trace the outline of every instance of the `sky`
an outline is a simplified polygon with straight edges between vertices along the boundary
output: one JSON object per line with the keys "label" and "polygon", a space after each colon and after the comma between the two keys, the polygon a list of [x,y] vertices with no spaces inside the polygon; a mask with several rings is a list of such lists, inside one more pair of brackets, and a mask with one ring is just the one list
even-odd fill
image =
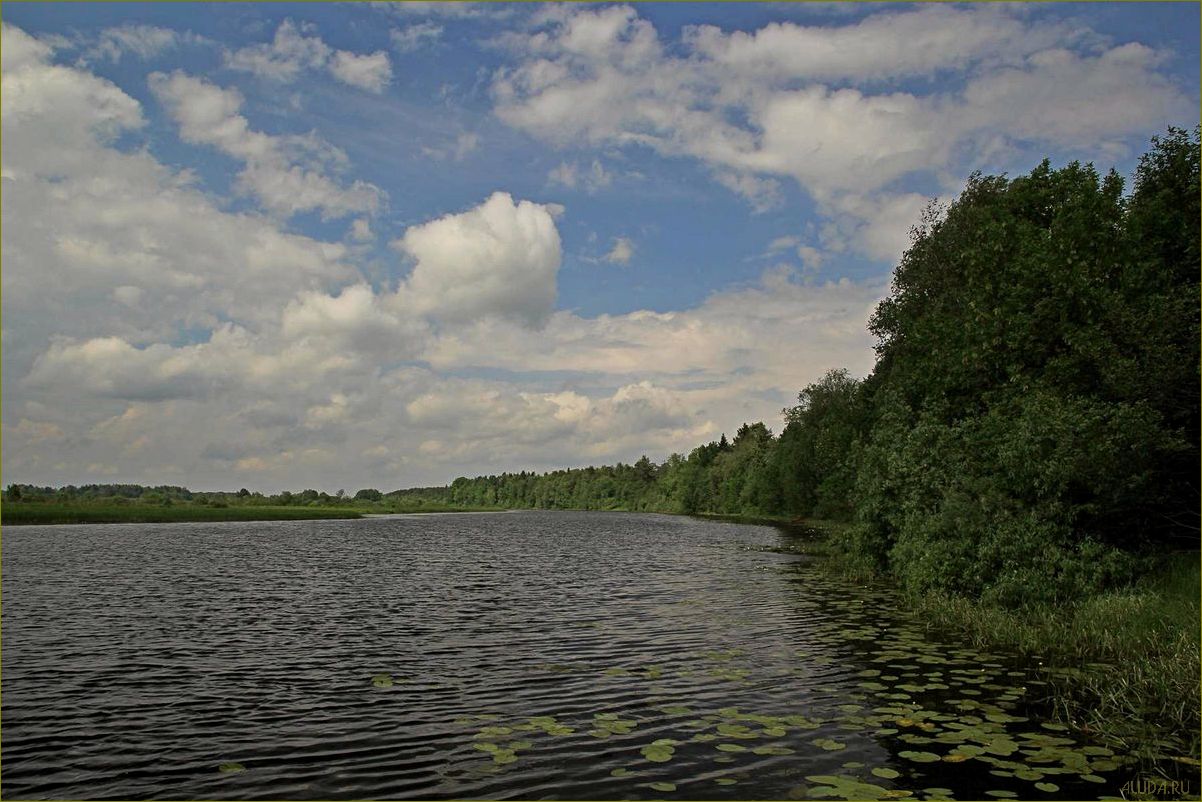
{"label": "sky", "polygon": [[799,390],[836,367],[867,375],[875,357],[866,324],[928,203],[955,199],[971,173],[1022,175],[1049,157],[1056,166],[1077,159],[1129,177],[1153,135],[1199,122],[1199,4],[850,4],[160,3],[4,3],[0,54],[3,482],[56,485],[108,482],[185,485],[194,489],[384,489],[443,484],[457,476],[663,459],[760,419],[776,432]]}

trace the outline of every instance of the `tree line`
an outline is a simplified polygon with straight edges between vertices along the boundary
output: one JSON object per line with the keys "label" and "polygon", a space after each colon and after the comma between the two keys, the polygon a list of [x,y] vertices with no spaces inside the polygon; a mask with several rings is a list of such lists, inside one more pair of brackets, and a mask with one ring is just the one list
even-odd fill
{"label": "tree line", "polygon": [[869,573],[890,574],[908,589],[968,595],[1008,607],[1064,601],[1130,582],[1168,549],[1197,547],[1199,528],[1199,245],[1200,223],[1199,130],[1169,129],[1140,159],[1129,194],[1120,175],[1075,162],[1056,170],[1047,161],[1020,177],[973,175],[956,201],[928,207],[869,326],[877,339],[875,367],[861,380],[838,368],[801,391],[797,405],[785,410],[779,436],[759,421],[657,465],[646,458],[627,465],[456,479],[446,492],[451,504],[820,517],[847,522],[832,545],[849,565]]}

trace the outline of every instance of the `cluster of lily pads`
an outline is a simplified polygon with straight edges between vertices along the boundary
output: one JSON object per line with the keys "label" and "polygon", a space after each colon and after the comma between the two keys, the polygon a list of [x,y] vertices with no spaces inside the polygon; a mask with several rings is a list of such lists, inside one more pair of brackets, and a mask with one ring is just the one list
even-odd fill
{"label": "cluster of lily pads", "polygon": [[[998,777],[1005,788],[972,792],[1000,799],[1037,794],[1080,793],[1084,783],[1107,784],[1106,773],[1120,770],[1132,760],[1105,746],[1081,743],[1061,725],[1030,720],[1031,698],[1043,682],[1039,668],[1013,665],[1001,657],[928,640],[919,623],[893,617],[883,620],[870,592],[861,596],[804,601],[823,612],[807,623],[805,649],[789,648],[770,653],[778,658],[768,669],[805,679],[806,712],[771,715],[730,706],[715,710],[671,702],[692,692],[677,683],[690,676],[727,680],[739,686],[751,685],[751,667],[742,648],[705,651],[652,665],[606,668],[594,664],[539,664],[536,669],[559,672],[590,672],[634,682],[653,681],[643,687],[652,707],[561,718],[549,715],[503,720],[497,715],[466,717],[456,723],[476,725],[471,744],[492,771],[518,761],[543,736],[588,736],[629,746],[627,765],[611,770],[611,777],[638,780],[642,787],[664,794],[678,790],[661,769],[686,752],[720,765],[743,764],[760,774],[766,767],[807,781],[786,795],[791,798],[952,800],[955,792],[936,783],[960,785],[971,765],[974,785],[983,777]],[[874,751],[882,746],[892,755],[887,766],[848,761],[833,773],[804,774],[822,767],[851,745],[853,757],[862,754],[865,741]],[[723,786],[740,782],[728,769],[710,781]],[[766,764],[757,757],[794,757]],[[763,684],[763,662],[754,663]]]}

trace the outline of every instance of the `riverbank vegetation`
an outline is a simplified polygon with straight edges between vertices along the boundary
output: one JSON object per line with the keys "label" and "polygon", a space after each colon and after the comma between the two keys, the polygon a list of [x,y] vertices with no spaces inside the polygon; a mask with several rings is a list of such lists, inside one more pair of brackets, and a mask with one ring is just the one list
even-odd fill
{"label": "riverbank vegetation", "polygon": [[131,484],[103,484],[55,488],[13,484],[4,491],[0,514],[0,523],[7,525],[95,523],[146,523],[359,518],[367,514],[423,513],[495,510],[495,506],[458,506],[448,503],[445,488],[403,490],[386,493],[370,488],[360,490],[352,496],[340,491],[334,495],[310,489],[267,495],[246,490],[206,492],[175,486],[150,487]]}

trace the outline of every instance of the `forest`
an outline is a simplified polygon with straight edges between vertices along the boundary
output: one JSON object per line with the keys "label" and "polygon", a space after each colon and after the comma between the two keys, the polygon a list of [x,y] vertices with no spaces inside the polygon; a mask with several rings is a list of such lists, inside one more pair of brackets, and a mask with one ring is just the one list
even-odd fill
{"label": "forest", "polygon": [[658,464],[645,457],[632,464],[455,479],[448,489],[409,490],[409,496],[463,506],[629,510],[816,518],[844,522],[831,546],[846,564],[868,574],[888,575],[909,591],[958,594],[1008,608],[1068,601],[1129,584],[1167,552],[1197,548],[1199,533],[1199,243],[1200,225],[1199,130],[1169,129],[1140,160],[1129,193],[1121,176],[1075,162],[1056,170],[1046,160],[1029,174],[1017,177],[973,175],[956,201],[928,207],[869,326],[877,339],[875,368],[862,380],[837,367],[799,393],[797,406],[785,409],[779,435],[759,421]]}

